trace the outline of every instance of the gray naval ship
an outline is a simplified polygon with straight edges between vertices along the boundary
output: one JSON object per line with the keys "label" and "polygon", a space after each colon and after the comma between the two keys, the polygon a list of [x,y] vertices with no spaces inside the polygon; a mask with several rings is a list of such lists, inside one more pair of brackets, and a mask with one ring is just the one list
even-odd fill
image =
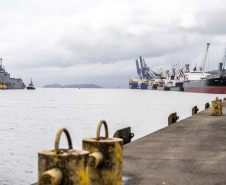
{"label": "gray naval ship", "polygon": [[2,58],[0,58],[0,81],[4,81],[6,85],[7,89],[23,89],[25,88],[25,84],[24,84],[22,79],[18,78],[10,78],[10,74],[7,72],[5,70],[2,64]]}

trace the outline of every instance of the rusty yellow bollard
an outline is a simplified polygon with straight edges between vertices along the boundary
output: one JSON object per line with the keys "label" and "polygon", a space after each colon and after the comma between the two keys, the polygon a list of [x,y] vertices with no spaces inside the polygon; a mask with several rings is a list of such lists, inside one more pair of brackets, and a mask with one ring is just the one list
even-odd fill
{"label": "rusty yellow bollard", "polygon": [[179,118],[179,115],[178,117],[176,112],[171,114],[170,114],[168,118],[168,126],[174,123],[176,123]]}
{"label": "rusty yellow bollard", "polygon": [[131,140],[134,136],[134,133],[131,133],[131,127],[127,127],[116,131],[113,136],[115,138],[119,138],[123,139],[123,145],[124,145],[131,142]]}
{"label": "rusty yellow bollard", "polygon": [[205,109],[207,109],[211,106],[210,105],[208,101],[205,105]]}
{"label": "rusty yellow bollard", "polygon": [[211,101],[211,116],[218,116],[222,115],[222,101],[217,97],[215,101]]}
{"label": "rusty yellow bollard", "polygon": [[[44,150],[38,152],[38,166],[39,170],[38,174],[39,178],[39,185],[88,185],[88,166],[89,152],[84,150],[74,150],[72,146],[70,135],[66,128],[63,128],[58,131],[55,142],[55,150]],[[65,132],[68,141],[69,149],[59,149],[59,145],[60,137],[62,132]]]}
{"label": "rusty yellow bollard", "polygon": [[192,109],[192,115],[197,114],[197,113],[199,110],[197,106],[194,106]]}
{"label": "rusty yellow bollard", "polygon": [[[96,138],[87,138],[83,139],[83,150],[86,150],[90,152],[89,159],[88,171],[89,175],[89,184],[92,185],[121,185],[122,183],[122,165],[123,157],[122,153],[123,147],[123,139],[117,138],[108,138],[108,129],[106,121],[102,120],[101,120],[98,125],[97,131]],[[100,137],[100,130],[103,123],[105,127],[105,137]]]}

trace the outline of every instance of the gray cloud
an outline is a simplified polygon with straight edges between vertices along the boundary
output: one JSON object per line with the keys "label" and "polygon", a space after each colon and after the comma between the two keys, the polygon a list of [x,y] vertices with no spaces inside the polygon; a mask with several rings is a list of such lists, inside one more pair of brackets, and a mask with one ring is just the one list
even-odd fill
{"label": "gray cloud", "polygon": [[196,1],[174,0],[169,2],[165,0],[155,1],[145,0],[141,2],[137,0],[132,0],[119,1],[115,0],[103,1],[93,1],[89,0],[81,1],[76,1],[68,0],[63,3],[59,1],[48,0],[44,2],[23,0],[21,1],[0,2],[0,54],[4,60],[4,64],[12,76],[24,78],[24,81],[30,81],[30,75],[39,86],[56,82],[64,84],[80,83],[94,83],[108,87],[128,87],[128,81],[131,76],[136,75],[135,59],[142,55],[148,64],[152,69],[157,71],[160,67],[168,69],[174,64],[179,62],[183,67],[186,62],[192,65],[202,60],[207,42],[211,43],[210,48],[209,69],[217,69],[217,63],[222,55],[222,51],[225,41],[225,13],[223,9],[224,5],[224,0],[208,1]]}

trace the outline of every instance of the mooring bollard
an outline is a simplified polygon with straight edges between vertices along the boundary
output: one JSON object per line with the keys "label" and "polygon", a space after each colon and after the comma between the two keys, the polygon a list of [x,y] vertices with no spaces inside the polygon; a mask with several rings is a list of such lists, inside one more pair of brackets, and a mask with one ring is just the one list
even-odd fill
{"label": "mooring bollard", "polygon": [[207,109],[211,106],[210,105],[208,101],[205,105],[205,109]]}
{"label": "mooring bollard", "polygon": [[118,130],[114,133],[113,137],[118,138],[124,139],[123,140],[123,145],[124,145],[131,142],[131,140],[134,136],[134,133],[131,133],[131,127],[126,127],[128,128],[125,128]]}
{"label": "mooring bollard", "polygon": [[[108,138],[108,129],[106,121],[102,120],[101,120],[98,125],[97,131],[96,138],[87,138],[83,139],[83,149],[88,151],[90,152],[89,159],[88,171],[89,175],[89,184],[92,185],[121,185],[122,183],[122,165],[123,157],[122,153],[123,145],[123,140],[119,138]],[[105,128],[105,137],[100,137],[100,133],[101,125],[104,124]]]}
{"label": "mooring bollard", "polygon": [[176,112],[171,114],[170,114],[168,118],[168,126],[174,123],[176,123],[179,118],[179,115],[178,117]]}
{"label": "mooring bollard", "polygon": [[197,113],[199,110],[197,106],[194,106],[192,109],[192,115],[197,114]]}
{"label": "mooring bollard", "polygon": [[220,100],[219,99],[217,96],[215,101],[211,101],[211,116],[218,116],[222,115],[222,101]]}
{"label": "mooring bollard", "polygon": [[[39,185],[88,185],[88,164],[89,152],[84,150],[73,150],[72,144],[69,132],[66,128],[63,128],[58,131],[55,142],[55,150],[44,150],[38,152],[38,164],[39,170],[38,174],[39,178]],[[65,132],[68,141],[69,149],[59,149],[59,145],[60,137],[62,132]]]}

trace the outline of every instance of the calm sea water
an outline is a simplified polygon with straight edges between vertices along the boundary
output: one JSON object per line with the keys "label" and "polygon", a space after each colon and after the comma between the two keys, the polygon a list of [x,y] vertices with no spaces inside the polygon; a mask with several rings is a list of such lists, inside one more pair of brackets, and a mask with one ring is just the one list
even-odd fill
{"label": "calm sea water", "polygon": [[[168,125],[168,116],[175,111],[180,116],[180,120],[190,116],[192,107],[196,105],[203,111],[205,103],[212,101],[217,96],[222,99],[224,95],[175,92],[141,90],[119,89],[45,89],[41,88],[34,91],[22,90],[12,90],[0,91],[0,185],[10,185],[14,184],[21,185],[37,182],[38,160],[37,155],[39,150],[54,148],[55,137],[57,132],[60,128],[65,127],[69,130],[72,140],[74,149],[82,149],[82,138],[95,137],[97,126],[100,120],[105,119],[108,124],[110,137],[112,137],[115,131],[122,128],[130,126],[135,136],[133,140],[137,139],[153,132]],[[60,146],[64,148],[68,147],[66,137],[62,134]],[[103,128],[100,135],[105,135]]]}

